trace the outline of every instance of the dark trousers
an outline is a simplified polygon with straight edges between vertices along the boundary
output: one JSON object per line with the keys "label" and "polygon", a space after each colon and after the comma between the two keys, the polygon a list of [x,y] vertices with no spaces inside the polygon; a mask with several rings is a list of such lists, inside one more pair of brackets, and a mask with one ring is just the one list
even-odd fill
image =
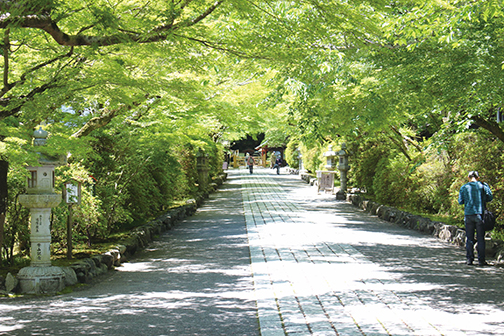
{"label": "dark trousers", "polygon": [[475,257],[474,256],[475,232],[476,232],[478,259],[479,263],[485,262],[485,232],[483,227],[483,223],[481,215],[465,215],[466,241],[466,256],[468,260],[473,261]]}
{"label": "dark trousers", "polygon": [[251,175],[253,172],[253,165],[249,165],[249,171]]}

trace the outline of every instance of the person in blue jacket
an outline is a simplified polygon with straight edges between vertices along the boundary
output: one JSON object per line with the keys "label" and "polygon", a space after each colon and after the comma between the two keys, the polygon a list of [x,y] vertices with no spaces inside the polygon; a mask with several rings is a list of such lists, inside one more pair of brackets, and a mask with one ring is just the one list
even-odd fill
{"label": "person in blue jacket", "polygon": [[464,217],[466,233],[466,251],[467,265],[472,265],[474,260],[474,235],[476,230],[478,261],[480,266],[484,266],[488,265],[485,256],[485,232],[483,225],[482,215],[485,208],[485,204],[493,199],[493,196],[490,187],[485,183],[479,182],[479,175],[477,171],[470,171],[468,175],[469,182],[463,185],[460,190],[458,200],[459,204],[464,205]]}

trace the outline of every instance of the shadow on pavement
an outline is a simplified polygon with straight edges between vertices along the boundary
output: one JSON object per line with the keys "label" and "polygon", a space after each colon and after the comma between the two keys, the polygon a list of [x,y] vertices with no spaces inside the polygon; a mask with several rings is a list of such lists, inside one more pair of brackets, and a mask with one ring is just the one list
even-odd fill
{"label": "shadow on pavement", "polygon": [[250,268],[250,259],[242,211],[240,186],[231,181],[209,199],[196,214],[162,236],[132,261],[119,268],[113,275],[91,287],[71,294],[44,298],[28,298],[0,302],[0,334],[17,335],[208,335],[259,335],[255,300]]}

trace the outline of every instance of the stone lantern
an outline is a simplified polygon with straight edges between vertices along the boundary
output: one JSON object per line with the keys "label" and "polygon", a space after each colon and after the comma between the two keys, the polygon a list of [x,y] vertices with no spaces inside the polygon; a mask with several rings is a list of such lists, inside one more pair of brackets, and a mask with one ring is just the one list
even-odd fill
{"label": "stone lantern", "polygon": [[348,159],[348,155],[346,151],[346,147],[347,148],[345,143],[344,142],[341,146],[341,150],[336,154],[339,156],[339,160],[338,169],[340,172],[340,177],[341,187],[339,191],[338,191],[336,195],[336,199],[341,200],[346,200],[347,180],[347,173],[350,167],[349,168]]}
{"label": "stone lantern", "polygon": [[335,167],[335,158],[337,154],[332,150],[332,146],[331,145],[328,147],[328,151],[323,154],[326,159],[326,167],[325,165],[326,170],[330,171],[334,171]]}
{"label": "stone lantern", "polygon": [[[61,195],[54,192],[54,185],[55,179],[54,170],[56,166],[61,164],[61,159],[52,157],[39,153],[39,162],[40,166],[34,167],[26,167],[29,172],[27,190],[27,194],[18,196],[20,204],[30,209],[31,221],[30,219],[31,263],[29,267],[22,268],[17,275],[20,285],[22,293],[35,294],[52,293],[60,291],[64,288],[64,273],[60,267],[51,266],[50,253],[50,247],[51,239],[50,226],[51,208],[58,206],[62,200]],[[36,146],[45,146],[48,133],[41,127],[33,133],[34,140],[33,143]]]}

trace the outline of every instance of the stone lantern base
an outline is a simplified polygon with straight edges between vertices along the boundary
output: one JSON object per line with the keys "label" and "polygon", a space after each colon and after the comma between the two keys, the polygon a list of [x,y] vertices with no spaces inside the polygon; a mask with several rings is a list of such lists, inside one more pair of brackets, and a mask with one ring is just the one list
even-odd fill
{"label": "stone lantern base", "polygon": [[56,266],[30,266],[21,269],[17,276],[22,294],[53,294],[64,289],[65,285],[64,279],[65,275],[62,269]]}
{"label": "stone lantern base", "polygon": [[347,197],[346,192],[342,191],[344,190],[339,190],[336,194],[336,200],[346,200]]}

